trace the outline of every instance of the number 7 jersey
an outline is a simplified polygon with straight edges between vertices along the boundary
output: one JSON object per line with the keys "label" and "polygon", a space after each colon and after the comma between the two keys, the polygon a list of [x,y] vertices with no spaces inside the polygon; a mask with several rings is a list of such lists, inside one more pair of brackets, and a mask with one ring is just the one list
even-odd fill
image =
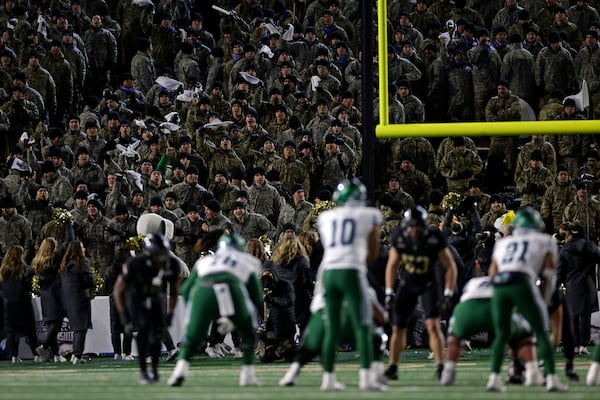
{"label": "number 7 jersey", "polygon": [[343,206],[322,212],[317,219],[317,227],[324,250],[324,254],[321,264],[322,269],[356,269],[366,273],[366,262],[369,236],[375,225],[381,225],[384,220],[379,210],[371,207],[353,207]]}

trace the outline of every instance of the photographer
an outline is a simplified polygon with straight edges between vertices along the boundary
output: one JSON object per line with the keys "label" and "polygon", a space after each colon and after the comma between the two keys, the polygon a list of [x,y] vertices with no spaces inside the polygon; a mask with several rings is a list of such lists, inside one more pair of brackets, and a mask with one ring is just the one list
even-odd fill
{"label": "photographer", "polygon": [[295,302],[294,288],[289,281],[279,278],[275,270],[275,265],[271,262],[267,262],[262,271],[260,277],[263,287],[263,294],[264,306],[262,312],[262,322],[257,332],[259,340],[256,349],[256,353],[259,360],[264,363],[271,362],[282,358],[290,361],[295,349],[294,338],[296,331],[296,321],[294,308]]}
{"label": "photographer", "polygon": [[476,275],[475,270],[475,260],[476,234],[481,232],[482,228],[479,214],[477,210],[477,203],[474,197],[466,195],[456,208],[450,208],[447,212],[446,217],[444,221],[443,232],[448,239],[448,244],[454,247],[460,255],[464,265],[464,270],[458,271],[457,280],[457,292],[461,293],[462,289],[468,280]]}

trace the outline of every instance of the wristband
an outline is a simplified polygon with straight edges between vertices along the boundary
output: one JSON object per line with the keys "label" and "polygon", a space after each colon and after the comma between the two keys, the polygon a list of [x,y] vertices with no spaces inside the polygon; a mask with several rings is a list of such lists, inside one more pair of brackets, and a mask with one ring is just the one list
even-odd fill
{"label": "wristband", "polygon": [[385,288],[385,295],[392,295],[394,294],[394,290],[391,288]]}
{"label": "wristband", "polygon": [[449,288],[445,288],[444,291],[444,296],[447,297],[451,297],[453,294],[453,290]]}

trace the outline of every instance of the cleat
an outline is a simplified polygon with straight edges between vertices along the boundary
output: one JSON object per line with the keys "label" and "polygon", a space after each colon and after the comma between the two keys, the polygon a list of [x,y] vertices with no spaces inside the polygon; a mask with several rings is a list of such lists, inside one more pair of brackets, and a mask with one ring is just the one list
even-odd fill
{"label": "cleat", "polygon": [[524,385],[527,386],[543,386],[545,382],[544,378],[539,371],[540,370],[534,369],[536,370],[526,370],[525,373],[525,378]]}
{"label": "cleat", "polygon": [[574,382],[579,382],[580,380],[580,378],[578,374],[573,370],[567,370],[566,373],[566,375],[569,381]]}
{"label": "cleat", "polygon": [[392,364],[388,366],[389,367],[385,370],[384,374],[387,379],[392,380],[398,380],[398,368],[396,364]]}
{"label": "cleat", "polygon": [[557,375],[555,374],[549,374],[548,376],[547,374],[546,385],[546,390],[550,392],[564,392],[568,391],[568,386],[565,385],[561,383],[560,382]]}
{"label": "cleat", "polygon": [[172,374],[167,382],[168,385],[174,387],[178,387],[182,385],[187,375],[189,368],[189,362],[186,360],[178,360]]}
{"label": "cleat", "polygon": [[141,385],[148,385],[154,383],[146,371],[141,371],[138,379],[138,383]]}
{"label": "cleat", "polygon": [[578,353],[581,355],[589,355],[590,353],[586,346],[580,346],[578,350]]}
{"label": "cleat", "polygon": [[599,386],[600,384],[600,363],[598,362],[593,362],[590,366],[586,378],[586,385],[589,386]]}
{"label": "cleat", "polygon": [[329,373],[325,372],[322,378],[322,382],[320,388],[321,391],[340,391],[345,389],[345,385],[337,381],[334,373]]}
{"label": "cleat", "polygon": [[290,367],[284,376],[279,380],[278,384],[283,387],[288,386],[294,386],[295,384],[300,371],[300,365],[298,362],[294,362]]}
{"label": "cleat", "polygon": [[39,345],[35,350],[36,353],[39,357],[41,361],[38,362],[48,362],[50,359],[50,351],[47,349],[42,345]]}
{"label": "cleat", "polygon": [[243,365],[240,374],[239,385],[244,387],[247,386],[260,386],[260,381],[257,379],[255,369],[253,365]]}
{"label": "cleat", "polygon": [[135,360],[134,356],[130,354],[126,355],[122,358],[125,361],[131,361]]}
{"label": "cleat", "polygon": [[454,385],[455,379],[455,372],[456,372],[454,368],[444,368],[441,374],[439,381],[442,386],[449,386]]}
{"label": "cleat", "polygon": [[502,392],[506,392],[506,388],[502,382],[500,375],[501,374],[495,373],[490,373],[488,381],[486,385],[486,391]]}
{"label": "cleat", "polygon": [[359,389],[362,391],[385,391],[388,389],[387,386],[382,384],[377,381],[377,375],[373,370],[361,368],[359,371]]}
{"label": "cleat", "polygon": [[122,358],[121,354],[114,354],[114,358],[113,356],[114,361],[121,361],[122,359]]}

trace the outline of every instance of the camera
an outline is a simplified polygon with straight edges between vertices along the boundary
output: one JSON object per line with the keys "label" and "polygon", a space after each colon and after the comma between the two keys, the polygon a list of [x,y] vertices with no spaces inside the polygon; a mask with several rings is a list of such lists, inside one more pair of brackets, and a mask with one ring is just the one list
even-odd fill
{"label": "camera", "polygon": [[579,178],[580,180],[583,184],[587,185],[591,183],[595,180],[595,176],[590,174],[584,173],[582,174],[581,174]]}

